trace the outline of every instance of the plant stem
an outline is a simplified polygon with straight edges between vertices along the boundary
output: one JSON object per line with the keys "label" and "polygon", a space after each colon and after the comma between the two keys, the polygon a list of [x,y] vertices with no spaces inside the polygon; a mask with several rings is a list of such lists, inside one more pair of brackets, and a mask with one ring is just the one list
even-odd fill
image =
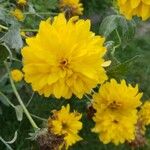
{"label": "plant stem", "polygon": [[38,32],[38,29],[21,29],[22,32]]}
{"label": "plant stem", "polygon": [[1,25],[0,24],[0,28],[6,30],[8,30],[8,27]]}
{"label": "plant stem", "polygon": [[[37,32],[39,30],[37,29],[21,29],[22,32]],[[9,28],[5,26],[0,24],[0,28],[6,30],[10,29]]]}
{"label": "plant stem", "polygon": [[16,97],[18,101],[22,107],[23,110],[31,124],[34,129],[38,129],[38,127],[32,118],[29,112],[25,106],[18,92],[12,79],[11,76],[9,68],[7,62],[4,62],[5,65],[8,72],[11,85],[15,95],[16,95]]}

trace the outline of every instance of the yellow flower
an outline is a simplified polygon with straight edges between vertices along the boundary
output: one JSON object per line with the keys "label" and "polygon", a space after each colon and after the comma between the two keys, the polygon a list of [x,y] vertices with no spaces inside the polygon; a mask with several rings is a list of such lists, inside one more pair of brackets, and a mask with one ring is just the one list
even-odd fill
{"label": "yellow flower", "polygon": [[101,65],[105,62],[102,58],[106,51],[105,46],[103,48],[104,38],[95,35],[90,29],[91,24],[89,20],[84,21],[80,19],[75,21],[74,17],[67,22],[63,14],[59,14],[59,15],[55,17],[53,23],[49,20],[40,22],[40,26],[39,31],[36,37],[28,38],[26,40],[28,46],[24,47],[22,51],[24,67],[23,70],[25,74],[25,78],[26,82],[31,83],[32,87],[34,91],[38,91],[40,95],[44,94],[47,98],[48,96],[53,95],[57,98],[63,97],[67,99],[71,97],[73,94],[80,98],[86,93],[90,92],[98,83],[103,83],[107,78],[104,68]]}
{"label": "yellow flower", "polygon": [[147,20],[150,16],[150,0],[118,0],[118,5],[120,9],[120,11],[126,18],[130,20],[130,18],[131,20],[133,16],[137,16],[142,18],[142,20]]}
{"label": "yellow flower", "polygon": [[93,118],[96,124],[93,130],[93,132],[99,133],[99,137],[101,141],[105,144],[112,142],[116,145],[120,143],[124,143],[125,141],[129,141],[129,142],[135,138],[135,125],[137,122],[138,117],[137,114],[137,110],[136,108],[141,105],[140,98],[142,97],[142,93],[138,93],[138,86],[134,87],[133,87],[129,84],[127,87],[125,80],[122,80],[121,83],[117,83],[113,78],[110,82],[107,82],[100,87],[99,93],[93,95],[93,106],[96,111],[94,118]]}
{"label": "yellow flower", "polygon": [[64,138],[67,149],[68,149],[68,147],[74,144],[78,141],[82,140],[82,139],[78,134],[80,129],[81,131],[82,127],[82,123],[79,120],[81,119],[82,115],[75,111],[74,112],[70,112],[70,108],[69,103],[66,107],[62,106],[61,110],[57,111],[54,111],[54,114],[51,119],[50,117],[48,123],[49,124],[49,128],[51,132],[57,135],[64,135]]}
{"label": "yellow flower", "polygon": [[73,15],[82,15],[83,10],[83,6],[81,2],[80,4],[80,0],[60,0],[59,5],[63,12],[64,12],[68,11],[69,12]]}
{"label": "yellow flower", "polygon": [[150,125],[150,101],[146,101],[142,106],[140,111],[139,112],[139,119],[142,123],[144,126],[149,125]]}
{"label": "yellow flower", "polygon": [[23,5],[23,6],[27,4],[27,0],[18,0],[17,3],[17,4],[22,5]]}
{"label": "yellow flower", "polygon": [[11,71],[11,76],[14,81],[17,82],[21,81],[23,77],[23,73],[19,70],[17,69],[15,69]]}
{"label": "yellow flower", "polygon": [[22,11],[20,9],[16,8],[15,10],[10,13],[18,20],[21,21],[25,20],[24,19],[24,15]]}

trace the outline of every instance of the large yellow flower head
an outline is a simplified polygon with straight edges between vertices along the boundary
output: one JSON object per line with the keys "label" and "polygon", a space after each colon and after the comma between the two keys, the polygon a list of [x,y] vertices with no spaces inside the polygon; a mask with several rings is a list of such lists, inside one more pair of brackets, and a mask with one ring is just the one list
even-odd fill
{"label": "large yellow flower head", "polygon": [[141,108],[141,110],[139,112],[139,119],[142,123],[145,127],[145,125],[150,125],[150,101],[146,101]]}
{"label": "large yellow flower head", "polygon": [[50,118],[48,122],[49,126],[49,130],[53,133],[57,135],[64,135],[64,138],[65,144],[67,148],[72,145],[81,140],[83,139],[77,134],[80,132],[78,131],[82,129],[82,122],[78,121],[81,119],[82,115],[79,113],[75,111],[74,112],[70,112],[70,108],[69,103],[66,107],[62,106],[61,110],[57,111],[54,111],[54,115]]}
{"label": "large yellow flower head", "polygon": [[74,16],[67,22],[63,13],[55,17],[53,23],[49,20],[40,22],[40,26],[39,31],[36,37],[28,38],[26,40],[28,46],[24,47],[22,51],[24,67],[23,70],[25,74],[25,78],[26,82],[31,83],[32,87],[34,91],[38,91],[40,95],[44,94],[47,98],[48,96],[53,95],[57,98],[63,97],[66,98],[70,98],[74,94],[81,99],[84,94],[88,92],[98,84],[104,82],[107,78],[105,71],[101,65],[105,62],[102,58],[106,51],[106,47],[103,47],[104,39],[99,36],[95,36],[95,34],[89,30],[91,25],[89,20],[75,20]]}
{"label": "large yellow flower head", "polygon": [[118,0],[118,4],[121,12],[127,19],[132,19],[133,16],[137,16],[142,18],[142,20],[147,20],[150,16],[150,0]]}
{"label": "large yellow flower head", "polygon": [[14,81],[17,82],[21,81],[23,78],[23,74],[20,70],[16,69],[15,69],[11,71],[11,76]]}
{"label": "large yellow flower head", "polygon": [[94,118],[93,118],[96,124],[93,130],[94,132],[99,133],[99,137],[102,142],[106,144],[111,142],[117,145],[120,143],[124,143],[125,141],[129,141],[129,142],[135,138],[135,125],[137,122],[138,117],[137,114],[137,110],[136,108],[141,105],[140,98],[142,97],[142,93],[138,93],[138,86],[134,87],[132,87],[129,83],[128,87],[124,79],[123,81],[122,79],[121,83],[117,83],[113,78],[110,82],[107,82],[100,87],[99,93],[93,95],[93,106],[96,111]]}
{"label": "large yellow flower head", "polygon": [[68,11],[73,15],[82,15],[83,10],[83,6],[81,2],[80,4],[80,0],[60,0],[59,4],[60,8],[64,11]]}

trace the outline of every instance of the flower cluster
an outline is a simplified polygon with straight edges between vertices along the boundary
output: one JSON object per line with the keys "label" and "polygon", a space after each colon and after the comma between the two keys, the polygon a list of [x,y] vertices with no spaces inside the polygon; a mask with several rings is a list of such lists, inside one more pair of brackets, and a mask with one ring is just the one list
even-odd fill
{"label": "flower cluster", "polygon": [[142,18],[142,20],[147,20],[150,16],[150,1],[148,0],[118,0],[118,5],[121,13],[128,19],[132,19],[133,16],[137,16]]}
{"label": "flower cluster", "polygon": [[83,9],[82,3],[80,3],[80,0],[60,0],[59,2],[59,6],[62,11],[66,13],[70,13],[70,15],[82,15]]}
{"label": "flower cluster", "polygon": [[67,107],[62,106],[61,110],[53,112],[53,116],[48,120],[49,132],[51,132],[55,134],[56,135],[64,135],[64,139],[65,143],[64,144],[66,148],[67,150],[68,148],[68,147],[72,145],[78,141],[82,140],[82,139],[78,134],[79,132],[82,128],[82,124],[79,120],[81,119],[82,115],[79,113],[75,111],[74,112],[70,112],[70,105],[65,106]]}
{"label": "flower cluster", "polygon": [[99,137],[101,141],[106,144],[111,142],[117,145],[126,141],[132,141],[135,137],[135,126],[137,122],[138,117],[137,112],[137,107],[141,105],[140,98],[141,100],[142,94],[143,93],[139,93],[138,88],[138,86],[134,87],[133,87],[129,84],[127,87],[125,80],[122,80],[120,84],[118,83],[113,79],[111,81],[104,84],[100,87],[99,93],[93,95],[93,106],[96,111],[94,118],[94,120],[96,124],[93,130],[94,132],[99,133]]}
{"label": "flower cluster", "polygon": [[[83,7],[79,0],[59,0],[59,8],[65,13],[60,13],[52,19],[50,18],[45,21],[41,21],[37,34],[33,37],[27,37],[26,41],[27,45],[22,49],[23,66],[24,78],[27,83],[31,84],[33,90],[46,97],[53,96],[58,99],[62,98],[69,99],[74,95],[80,99],[82,99],[84,95],[89,94],[93,101],[90,104],[91,110],[94,115],[93,119],[95,123],[95,127],[91,130],[98,134],[100,139],[104,144],[113,143],[116,145],[121,144],[126,142],[131,144],[140,143],[144,139],[142,143],[145,143],[144,135],[145,133],[145,126],[150,125],[150,102],[146,102],[141,108],[141,98],[143,94],[139,92],[138,85],[134,86],[127,84],[125,80],[122,80],[119,84],[115,79],[111,79],[109,83],[107,80],[108,78],[104,68],[110,65],[112,61],[105,61],[104,57],[107,51],[105,45],[104,47],[105,38],[95,34],[90,30],[91,26],[91,22],[88,20],[79,19],[79,17],[73,15],[81,15],[83,11]],[[44,146],[48,143],[56,143],[49,145],[51,147],[57,147],[57,149],[63,149],[64,147],[67,149],[74,144],[83,139],[79,136],[79,132],[82,128],[82,123],[80,120],[83,115],[75,111],[70,113],[70,105],[67,105],[58,110],[53,111],[53,115],[48,119],[48,128],[46,128],[46,133],[43,137],[43,132],[39,139],[39,143]],[[138,16],[145,20],[150,17],[150,2],[145,0],[140,0],[136,1],[130,0],[118,0],[118,3],[121,13],[125,15],[127,19],[131,19],[134,16]],[[19,81],[23,78],[23,74],[17,70],[13,70],[11,74],[14,81]],[[19,10],[15,10],[13,15],[19,20],[24,19]],[[17,4],[25,5],[27,1],[19,0]],[[69,9],[72,17],[67,18],[66,13]],[[98,93],[97,93],[92,89],[100,87]],[[46,144],[43,144],[43,138],[48,139]],[[50,140],[52,136],[54,140]]]}

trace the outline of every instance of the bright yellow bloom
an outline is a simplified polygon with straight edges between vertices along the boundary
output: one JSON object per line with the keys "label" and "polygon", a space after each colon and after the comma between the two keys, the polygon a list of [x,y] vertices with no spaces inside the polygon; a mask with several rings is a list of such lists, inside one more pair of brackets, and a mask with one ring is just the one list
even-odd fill
{"label": "bright yellow bloom", "polygon": [[116,145],[120,143],[124,143],[125,141],[129,141],[129,142],[135,138],[135,125],[137,122],[138,117],[137,114],[137,110],[136,108],[141,105],[140,98],[142,97],[142,93],[139,93],[138,88],[138,86],[134,87],[133,87],[129,84],[127,87],[125,80],[122,80],[121,83],[117,83],[113,78],[110,82],[107,82],[100,87],[99,93],[93,95],[93,106],[96,111],[94,118],[93,118],[96,124],[93,130],[94,132],[99,133],[99,137],[101,141],[105,144],[112,142]]}
{"label": "bright yellow bloom", "polygon": [[130,20],[130,18],[131,20],[133,16],[137,16],[142,18],[142,20],[147,20],[150,16],[150,0],[118,0],[118,5],[120,9],[120,11],[126,18]]}
{"label": "bright yellow bloom", "polygon": [[81,2],[80,4],[80,0],[60,0],[59,4],[60,8],[64,11],[68,11],[73,15],[82,15],[83,10],[83,6]]}
{"label": "bright yellow bloom", "polygon": [[61,110],[58,111],[54,111],[54,115],[50,118],[48,122],[49,126],[49,128],[51,131],[53,133],[57,135],[64,135],[64,138],[67,149],[68,149],[68,147],[72,145],[81,140],[83,139],[78,135],[80,129],[81,131],[82,127],[82,122],[78,121],[81,119],[82,115],[75,111],[74,112],[70,112],[70,108],[69,103],[66,107],[62,106]]}
{"label": "bright yellow bloom", "polygon": [[142,106],[140,111],[139,112],[139,119],[145,127],[145,125],[150,125],[150,101],[146,101],[143,106]]}
{"label": "bright yellow bloom", "polygon": [[20,9],[16,8],[15,10],[10,13],[18,20],[21,21],[25,20],[24,19],[24,15],[22,11]]}
{"label": "bright yellow bloom", "polygon": [[107,78],[104,68],[101,66],[104,62],[103,58],[107,48],[103,47],[104,38],[95,35],[90,29],[91,24],[89,20],[84,21],[80,19],[75,21],[76,18],[72,18],[67,22],[63,14],[59,14],[56,18],[55,16],[53,23],[49,20],[40,22],[40,26],[39,31],[36,37],[28,38],[26,40],[28,46],[24,47],[22,51],[24,67],[23,70],[25,74],[25,78],[26,82],[31,83],[32,87],[34,91],[38,91],[40,95],[44,94],[47,98],[48,96],[53,95],[57,98],[64,97],[67,99],[71,97],[73,94],[80,98],[86,93],[90,92],[98,83],[103,83]]}
{"label": "bright yellow bloom", "polygon": [[20,5],[26,5],[27,4],[27,0],[19,0],[16,2]]}
{"label": "bright yellow bloom", "polygon": [[15,69],[11,71],[11,76],[14,81],[17,82],[21,81],[23,77],[23,73],[19,70],[17,69]]}

